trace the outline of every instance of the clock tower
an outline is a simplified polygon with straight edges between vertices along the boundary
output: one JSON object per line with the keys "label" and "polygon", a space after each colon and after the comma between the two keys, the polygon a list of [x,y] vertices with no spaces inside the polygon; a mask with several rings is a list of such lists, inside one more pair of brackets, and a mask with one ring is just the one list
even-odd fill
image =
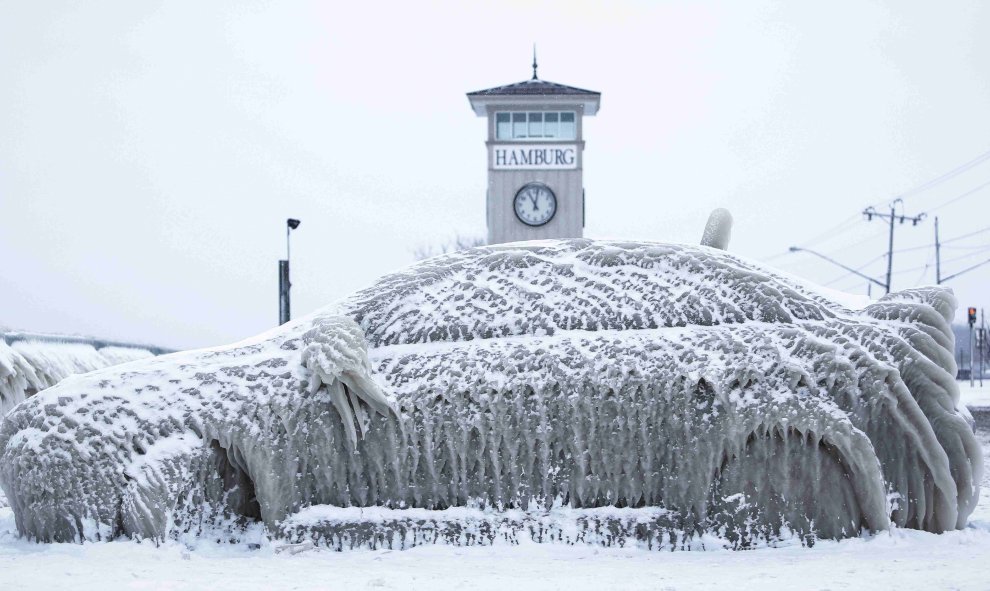
{"label": "clock tower", "polygon": [[596,115],[600,105],[600,93],[542,80],[537,77],[537,65],[534,52],[532,79],[521,82],[468,93],[469,102],[477,116],[487,117],[487,142],[488,171],[487,210],[488,244],[541,239],[578,238],[583,236],[584,220],[583,161],[583,117]]}

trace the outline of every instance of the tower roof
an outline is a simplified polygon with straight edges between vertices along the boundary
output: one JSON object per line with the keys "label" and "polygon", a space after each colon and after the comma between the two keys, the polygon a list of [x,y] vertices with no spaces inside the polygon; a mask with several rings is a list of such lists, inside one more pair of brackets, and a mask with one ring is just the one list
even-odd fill
{"label": "tower roof", "polygon": [[511,106],[517,104],[522,107],[534,102],[563,103],[580,103],[585,116],[595,115],[599,109],[601,93],[553,82],[533,78],[525,81],[467,93],[468,98],[473,109],[478,116],[486,116],[488,105],[503,106]]}
{"label": "tower roof", "polygon": [[568,103],[579,102],[584,115],[596,115],[600,105],[600,93],[588,90],[538,79],[537,71],[538,67],[535,43],[533,49],[532,79],[524,81],[467,93],[472,108],[479,117],[487,115],[488,107],[492,105],[507,106],[517,104],[521,107],[530,103],[539,97],[548,102],[556,103],[563,102]]}
{"label": "tower roof", "polygon": [[593,91],[534,78],[529,80],[468,93],[469,97],[493,96],[544,95],[593,95],[600,96],[600,92]]}

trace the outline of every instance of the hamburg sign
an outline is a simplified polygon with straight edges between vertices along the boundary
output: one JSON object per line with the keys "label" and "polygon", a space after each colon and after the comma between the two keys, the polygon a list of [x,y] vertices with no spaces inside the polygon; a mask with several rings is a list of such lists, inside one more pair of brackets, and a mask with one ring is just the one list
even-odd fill
{"label": "hamburg sign", "polygon": [[530,145],[494,145],[492,153],[492,168],[497,170],[520,169],[527,170],[542,169],[561,170],[577,168],[577,149],[575,145]]}

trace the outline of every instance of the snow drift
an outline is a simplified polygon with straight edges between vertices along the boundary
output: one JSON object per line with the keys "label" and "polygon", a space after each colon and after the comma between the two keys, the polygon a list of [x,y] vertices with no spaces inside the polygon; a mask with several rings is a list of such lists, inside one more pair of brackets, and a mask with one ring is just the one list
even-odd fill
{"label": "snow drift", "polygon": [[[710,531],[741,545],[795,531],[804,537],[842,538],[895,525],[937,532],[963,527],[976,502],[983,465],[980,447],[959,411],[950,325],[955,303],[950,291],[934,287],[894,293],[860,310],[850,310],[802,283],[715,248],[670,244],[569,240],[481,247],[431,259],[394,274],[317,313],[236,345],[168,355],[67,379],[18,406],[0,425],[0,477],[22,534],[41,541],[109,539],[119,535],[157,539],[186,532],[201,535],[261,520],[273,535],[345,546],[409,545],[426,540],[483,542],[516,531],[559,531],[552,539],[600,539],[682,540]],[[466,510],[475,530],[437,524]],[[546,521],[573,515],[578,527]],[[710,242],[724,248],[727,225]],[[370,526],[363,511],[386,515]]]}
{"label": "snow drift", "polygon": [[9,345],[0,338],[0,418],[17,404],[32,395],[59,382],[67,376],[91,371],[152,356],[151,352],[145,349],[109,346],[97,349],[90,344],[27,340],[19,340]]}

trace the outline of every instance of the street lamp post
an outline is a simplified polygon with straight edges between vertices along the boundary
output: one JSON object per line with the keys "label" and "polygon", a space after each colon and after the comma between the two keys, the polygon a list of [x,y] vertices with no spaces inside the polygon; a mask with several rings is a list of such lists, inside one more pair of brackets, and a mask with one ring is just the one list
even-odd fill
{"label": "street lamp post", "polygon": [[286,259],[279,261],[279,325],[283,325],[289,321],[291,317],[290,306],[290,292],[291,284],[289,276],[290,238],[291,231],[297,228],[301,222],[297,219],[289,218],[286,222]]}

